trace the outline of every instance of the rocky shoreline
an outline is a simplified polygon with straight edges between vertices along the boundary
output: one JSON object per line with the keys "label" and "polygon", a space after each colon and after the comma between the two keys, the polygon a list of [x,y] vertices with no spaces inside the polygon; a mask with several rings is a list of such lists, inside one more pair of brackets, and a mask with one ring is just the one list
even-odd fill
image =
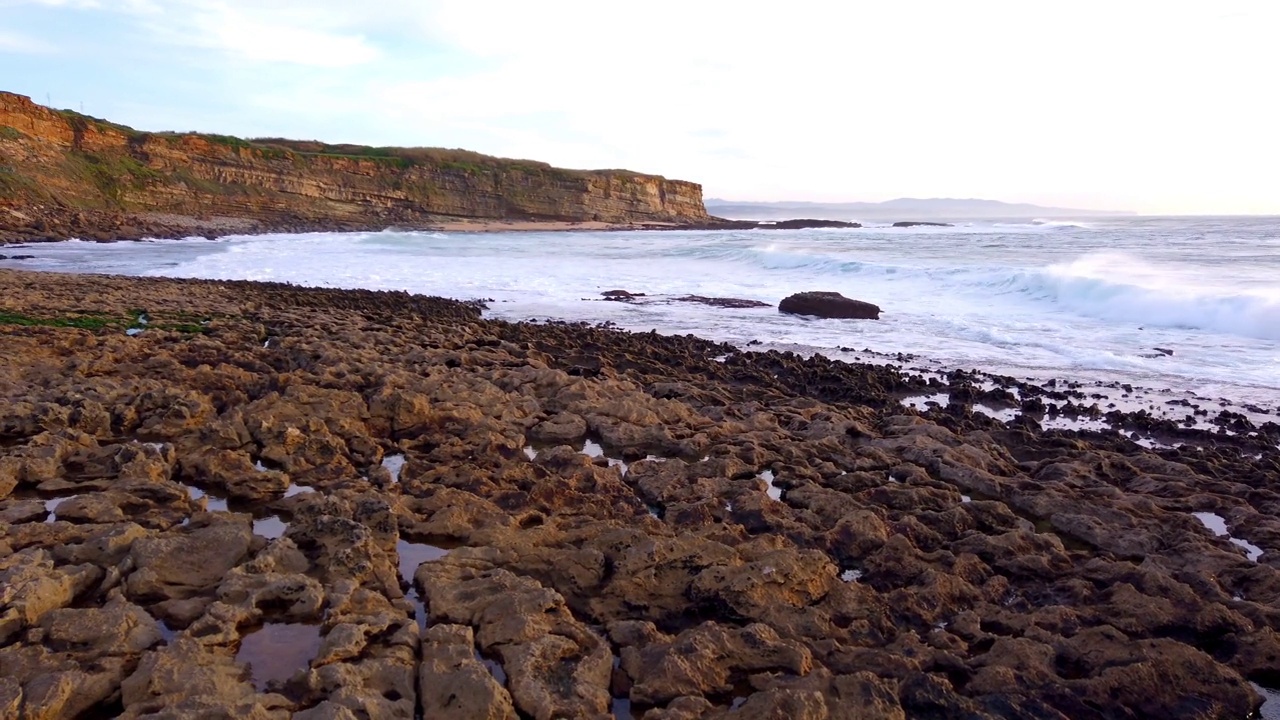
{"label": "rocky shoreline", "polygon": [[130,213],[111,211],[67,211],[61,208],[43,209],[28,207],[16,211],[0,208],[0,247],[33,243],[49,243],[75,239],[96,242],[136,241],[149,239],[178,240],[196,237],[214,239],[231,235],[257,235],[277,233],[414,231],[439,232],[522,232],[724,230],[788,230],[822,228],[862,228],[860,224],[841,221],[801,219],[776,222],[727,220],[715,218],[697,222],[603,222],[508,218],[422,217],[413,222],[376,222],[307,219],[303,217],[283,216],[270,219],[214,215],[195,216],[172,213]]}
{"label": "rocky shoreline", "polygon": [[[888,364],[855,364],[577,324],[508,323],[483,319],[478,305],[397,293],[311,289],[271,284],[0,272],[0,717],[595,718],[1233,718],[1249,718],[1263,701],[1253,684],[1280,687],[1280,580],[1273,548],[1280,548],[1280,427],[1222,411],[1194,427],[1173,423],[1179,447],[1144,448],[1118,432],[1053,430],[1036,418],[1077,411],[1105,413],[1080,385],[1041,386],[959,372],[932,376]],[[1017,409],[1007,423],[973,410],[979,403]],[[903,398],[946,395],[935,409],[904,408]],[[1133,410],[1112,418],[1118,426],[1156,422]]]}

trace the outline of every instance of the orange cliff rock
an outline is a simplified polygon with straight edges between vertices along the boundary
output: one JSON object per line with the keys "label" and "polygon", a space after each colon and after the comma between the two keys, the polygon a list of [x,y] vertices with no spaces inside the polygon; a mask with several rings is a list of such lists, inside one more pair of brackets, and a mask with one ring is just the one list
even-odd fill
{"label": "orange cliff rock", "polygon": [[0,243],[80,237],[99,240],[276,231],[434,227],[445,221],[462,219],[576,222],[627,225],[693,225],[711,221],[703,205],[701,185],[621,170],[580,171],[555,168],[545,163],[500,159],[466,151],[419,148],[377,148],[272,139],[252,141],[217,135],[144,132],[70,111],[49,109],[15,93],[0,92]]}

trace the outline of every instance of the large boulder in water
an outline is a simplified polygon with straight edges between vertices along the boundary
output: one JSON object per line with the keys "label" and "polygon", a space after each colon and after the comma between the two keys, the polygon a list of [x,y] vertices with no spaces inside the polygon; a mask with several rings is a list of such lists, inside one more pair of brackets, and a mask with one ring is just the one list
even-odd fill
{"label": "large boulder in water", "polygon": [[783,299],[779,305],[780,312],[792,314],[816,316],[823,318],[862,319],[879,319],[881,309],[873,304],[845,297],[837,292],[814,291],[794,294]]}

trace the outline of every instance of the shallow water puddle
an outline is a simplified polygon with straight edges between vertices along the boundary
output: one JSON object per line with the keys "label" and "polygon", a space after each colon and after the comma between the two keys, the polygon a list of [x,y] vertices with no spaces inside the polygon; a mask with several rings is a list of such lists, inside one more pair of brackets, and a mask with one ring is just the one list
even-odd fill
{"label": "shallow water puddle", "polygon": [[1111,425],[1107,420],[1064,416],[1058,416],[1047,416],[1040,421],[1041,427],[1045,430],[1100,431],[1112,429]]}
{"label": "shallow water puddle", "polygon": [[256,460],[254,466],[255,470],[259,472],[268,472],[270,469],[263,464],[261,460]]}
{"label": "shallow water puddle", "polygon": [[399,572],[402,578],[411,587],[406,594],[406,599],[415,607],[415,618],[420,630],[425,630],[427,623],[427,613],[425,605],[413,581],[414,574],[421,563],[441,558],[448,554],[449,550],[438,546],[422,543],[416,543],[401,539],[397,543],[398,565]]}
{"label": "shallow water puddle", "polygon": [[538,453],[536,449],[532,446],[525,446],[522,451],[525,456],[531,461],[536,459]]}
{"label": "shallow water puddle", "polygon": [[252,533],[270,539],[281,538],[287,529],[288,524],[277,515],[273,515],[267,517],[254,519],[252,525]]}
{"label": "shallow water puddle", "polygon": [[[615,720],[632,720],[633,716],[629,697],[625,696],[613,695],[611,699],[611,713]],[[621,663],[621,658],[615,654],[612,659],[613,672],[618,674]]]}
{"label": "shallow water puddle", "polygon": [[783,489],[774,485],[775,475],[771,470],[765,470],[758,477],[766,482],[767,486],[767,494],[771,499],[781,501]]}
{"label": "shallow water puddle", "polygon": [[1280,690],[1265,687],[1254,683],[1250,683],[1257,692],[1264,697],[1264,701],[1259,711],[1258,716],[1263,720],[1280,720]]}
{"label": "shallow water puddle", "polygon": [[399,483],[400,475],[406,460],[404,454],[392,454],[384,457],[381,464],[390,474],[393,483]]}
{"label": "shallow water puddle", "polygon": [[507,680],[507,676],[501,664],[495,660],[484,656],[479,650],[474,650],[474,656],[476,661],[484,665],[496,682],[506,688]]}
{"label": "shallow water puddle", "polygon": [[236,662],[248,666],[251,682],[259,692],[267,691],[269,683],[285,681],[297,671],[306,669],[321,647],[321,626],[297,623],[269,623],[245,636],[236,655]]}
{"label": "shallow water puddle", "polygon": [[900,400],[901,404],[908,408],[924,411],[931,409],[934,405],[945,407],[949,404],[949,393],[938,393],[931,395],[910,396]]}
{"label": "shallow water puddle", "polygon": [[849,569],[844,571],[840,574],[839,579],[844,582],[857,582],[863,575],[863,571],[856,569]]}
{"label": "shallow water puddle", "polygon": [[972,409],[996,420],[1007,424],[1017,418],[1021,413],[1020,409],[1013,408],[997,409],[987,405],[979,404],[975,404]]}
{"label": "shallow water puddle", "polygon": [[315,492],[314,488],[309,486],[291,483],[283,497],[291,497],[303,494]]}
{"label": "shallow water puddle", "polygon": [[961,502],[964,503],[969,503],[973,500],[972,499],[969,495],[961,494]]}
{"label": "shallow water puddle", "polygon": [[441,558],[448,554],[450,550],[435,545],[420,543],[416,543],[401,539],[397,542],[398,564],[401,577],[407,582],[412,583],[414,574],[420,564]]}
{"label": "shallow water puddle", "polygon": [[420,633],[426,629],[427,625],[427,613],[425,604],[415,587],[410,589],[404,597],[414,606],[414,619],[419,628]]}
{"label": "shallow water puddle", "polygon": [[193,485],[183,484],[182,486],[186,489],[191,500],[197,501],[202,498],[206,498],[206,510],[210,512],[220,511],[224,512],[228,511],[227,500],[210,495],[205,491]]}
{"label": "shallow water puddle", "polygon": [[49,515],[44,522],[48,523],[52,523],[56,521],[56,510],[62,503],[80,496],[76,495],[71,495],[62,497],[54,498],[45,501],[44,506]]}
{"label": "shallow water puddle", "polygon": [[581,453],[593,458],[597,458],[604,457],[609,467],[619,467],[622,475],[625,476],[628,471],[628,464],[621,459],[606,456],[603,447],[599,444],[592,440],[587,439],[584,443]]}
{"label": "shallow water puddle", "polygon": [[1226,537],[1228,541],[1242,548],[1250,561],[1256,562],[1264,552],[1263,549],[1245,540],[1231,537],[1227,528],[1225,519],[1215,513],[1207,512],[1194,512],[1193,514],[1203,525],[1217,536]]}

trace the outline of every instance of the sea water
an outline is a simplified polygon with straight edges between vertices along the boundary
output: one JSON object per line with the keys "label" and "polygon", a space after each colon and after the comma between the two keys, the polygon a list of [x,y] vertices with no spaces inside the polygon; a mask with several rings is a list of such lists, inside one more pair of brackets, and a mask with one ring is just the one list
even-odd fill
{"label": "sea water", "polygon": [[[951,227],[828,229],[805,230],[468,233],[398,232],[288,234],[114,244],[68,242],[27,247],[34,260],[0,262],[0,266],[63,271],[223,279],[271,280],[323,287],[393,289],[464,299],[491,298],[488,316],[512,320],[611,321],[626,329],[696,335],[756,349],[778,348],[853,360],[863,348],[882,353],[913,353],[941,368],[974,368],[1025,377],[1116,381],[1280,407],[1280,218],[1111,218],[1079,221],[967,221]],[[775,308],[729,309],[669,301],[685,294],[753,299],[775,304],[790,293],[809,290],[836,291],[883,307],[881,321],[817,320],[780,314]],[[605,302],[599,293],[617,288],[648,295],[641,303]]]}

